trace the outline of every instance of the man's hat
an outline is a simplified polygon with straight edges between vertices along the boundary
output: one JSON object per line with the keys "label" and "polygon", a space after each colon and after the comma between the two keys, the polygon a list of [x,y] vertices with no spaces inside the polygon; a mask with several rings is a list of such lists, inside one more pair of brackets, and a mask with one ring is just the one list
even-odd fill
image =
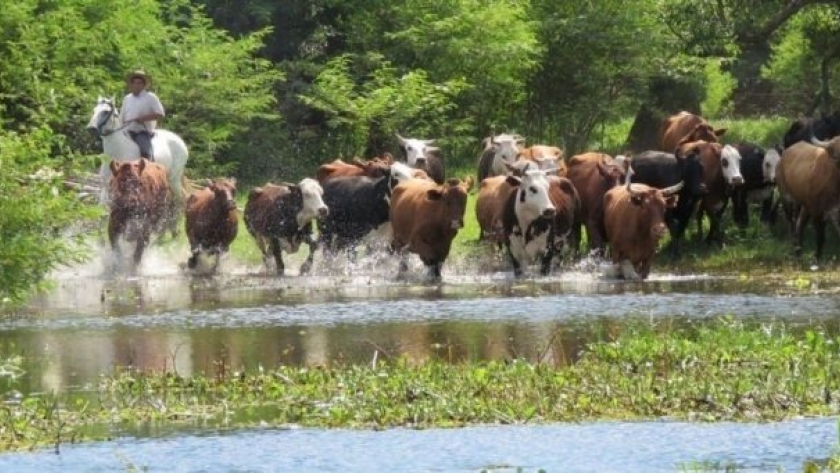
{"label": "man's hat", "polygon": [[136,78],[141,78],[148,87],[151,81],[150,75],[149,77],[143,70],[136,70],[127,75],[126,81],[129,82]]}

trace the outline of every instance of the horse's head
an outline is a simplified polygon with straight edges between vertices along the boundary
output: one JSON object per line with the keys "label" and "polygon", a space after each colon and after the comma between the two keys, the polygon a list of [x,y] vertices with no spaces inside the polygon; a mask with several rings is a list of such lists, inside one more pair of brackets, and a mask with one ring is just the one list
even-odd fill
{"label": "horse's head", "polygon": [[93,110],[91,118],[87,126],[88,132],[97,137],[100,137],[115,129],[118,124],[118,113],[113,98],[98,97],[97,102]]}

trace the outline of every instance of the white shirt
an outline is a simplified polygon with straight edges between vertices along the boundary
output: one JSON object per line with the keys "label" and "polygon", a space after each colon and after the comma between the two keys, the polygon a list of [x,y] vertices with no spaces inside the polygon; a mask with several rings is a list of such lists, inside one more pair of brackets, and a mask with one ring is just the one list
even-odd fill
{"label": "white shirt", "polygon": [[[152,113],[156,113],[161,115],[165,115],[164,109],[158,97],[152,92],[144,90],[137,95],[130,93],[126,95],[123,101],[120,113],[123,123],[134,118]],[[156,127],[156,120],[150,120],[143,122],[132,122],[127,126],[127,130],[132,132],[147,131],[153,131]]]}

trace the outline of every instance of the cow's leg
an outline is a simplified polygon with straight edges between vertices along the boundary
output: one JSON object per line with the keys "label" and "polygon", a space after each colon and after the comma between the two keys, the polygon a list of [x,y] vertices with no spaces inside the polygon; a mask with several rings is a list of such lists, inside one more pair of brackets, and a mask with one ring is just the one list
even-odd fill
{"label": "cow's leg", "polygon": [[619,264],[621,272],[623,278],[628,280],[637,281],[641,280],[640,275],[636,271],[635,267],[629,259],[622,259]]}
{"label": "cow's leg", "polygon": [[151,236],[149,233],[144,233],[137,238],[133,258],[133,265],[132,272],[136,271],[137,267],[139,266],[146,246],[150,240]]}
{"label": "cow's leg", "polygon": [[774,225],[776,216],[773,197],[771,192],[771,196],[763,200],[762,201],[762,205],[761,212],[760,221],[767,224]]}
{"label": "cow's leg", "polygon": [[124,233],[124,225],[112,218],[108,222],[108,233],[109,241],[112,251],[112,260],[110,266],[111,273],[116,273],[120,266],[122,258],[121,250],[119,244],[120,235]]}
{"label": "cow's leg", "polygon": [[428,270],[428,278],[429,282],[434,283],[439,283],[442,279],[441,271],[442,269],[442,261],[431,259],[424,259],[423,261]]}
{"label": "cow's leg", "polygon": [[824,247],[825,239],[825,220],[824,216],[820,215],[813,216],[813,221],[816,233],[816,246],[815,257],[817,260],[821,259],[822,253]]}
{"label": "cow's leg", "polygon": [[307,234],[304,238],[304,242],[308,244],[309,250],[309,255],[301,266],[300,271],[300,275],[305,275],[309,273],[312,267],[313,263],[314,255],[318,248],[318,244],[311,234]]}
{"label": "cow's leg", "polygon": [[191,248],[191,255],[187,262],[187,267],[190,269],[195,269],[198,263],[198,258],[201,252],[201,245],[196,245]]}
{"label": "cow's leg", "polygon": [[638,264],[637,271],[639,278],[643,280],[647,279],[650,273],[652,260],[648,259]]}
{"label": "cow's leg", "polygon": [[552,244],[552,248],[547,248],[541,259],[541,265],[540,272],[543,277],[549,275],[551,268],[551,264],[555,254],[557,253]]}
{"label": "cow's leg", "polygon": [[809,220],[809,216],[803,207],[799,213],[795,226],[795,244],[794,251],[797,256],[800,256],[802,252],[804,236],[804,231],[807,224]]}
{"label": "cow's leg", "polygon": [[276,272],[277,276],[284,276],[285,267],[282,256],[282,251],[280,243],[278,238],[274,237],[270,237],[269,244],[270,250],[274,258],[276,267]]}
{"label": "cow's leg", "polygon": [[511,250],[509,242],[505,242],[505,246],[507,254],[513,268],[514,276],[518,278],[522,276],[523,272],[519,261],[516,259]]}

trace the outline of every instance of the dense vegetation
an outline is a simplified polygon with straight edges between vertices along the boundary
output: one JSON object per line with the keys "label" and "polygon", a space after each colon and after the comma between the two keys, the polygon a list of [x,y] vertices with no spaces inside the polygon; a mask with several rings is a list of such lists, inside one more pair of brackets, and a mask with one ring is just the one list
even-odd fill
{"label": "dense vegetation", "polygon": [[[0,0],[0,172],[0,299],[18,299],[56,265],[79,256],[66,224],[92,218],[98,211],[84,208],[60,185],[66,176],[95,169],[100,145],[83,132],[97,95],[123,95],[125,72],[141,67],[149,72],[168,112],[164,125],[184,136],[193,153],[187,170],[191,176],[234,175],[249,183],[272,177],[295,178],[312,172],[316,163],[337,157],[395,152],[395,131],[407,136],[438,139],[449,165],[466,166],[476,158],[480,139],[492,132],[518,131],[533,141],[563,145],[570,153],[612,142],[610,150],[646,148],[662,115],[681,109],[701,112],[711,118],[769,115],[788,117],[836,108],[837,99],[830,87],[840,68],[840,7],[836,2],[809,0],[638,1],[598,0],[588,2],[447,0],[443,1],[313,0],[227,2],[216,0],[122,1],[88,0]],[[604,139],[606,129],[632,118],[629,135],[617,142]]]}

